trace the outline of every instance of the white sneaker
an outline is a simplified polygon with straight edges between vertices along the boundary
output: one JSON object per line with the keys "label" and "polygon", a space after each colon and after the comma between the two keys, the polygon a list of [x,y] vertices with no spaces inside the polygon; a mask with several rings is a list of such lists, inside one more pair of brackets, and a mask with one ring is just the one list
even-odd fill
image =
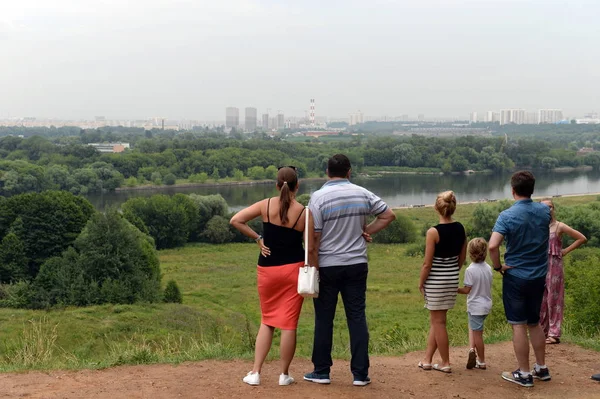
{"label": "white sneaker", "polygon": [[251,371],[243,378],[243,382],[248,384],[254,386],[260,385],[260,374],[257,372],[254,373]]}
{"label": "white sneaker", "polygon": [[290,376],[285,374],[281,374],[279,378],[279,385],[282,386],[286,386],[291,384],[295,382],[294,378],[293,378]]}

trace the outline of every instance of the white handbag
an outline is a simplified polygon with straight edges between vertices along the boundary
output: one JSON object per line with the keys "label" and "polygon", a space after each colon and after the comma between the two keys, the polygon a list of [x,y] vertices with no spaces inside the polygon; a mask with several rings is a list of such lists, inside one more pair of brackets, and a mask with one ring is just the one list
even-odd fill
{"label": "white handbag", "polygon": [[305,250],[305,261],[303,267],[299,268],[298,283],[298,294],[304,297],[314,298],[318,297],[319,291],[319,273],[316,267],[309,265],[308,258],[308,253],[309,233],[308,229],[309,219],[309,208],[305,206],[305,228],[304,232],[305,236],[305,240],[304,244]]}

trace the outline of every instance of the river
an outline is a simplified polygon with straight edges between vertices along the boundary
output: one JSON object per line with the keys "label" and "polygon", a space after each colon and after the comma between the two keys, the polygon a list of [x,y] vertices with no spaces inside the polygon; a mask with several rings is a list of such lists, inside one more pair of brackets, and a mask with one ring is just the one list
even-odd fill
{"label": "river", "polygon": [[[366,188],[380,196],[392,207],[427,204],[432,204],[439,192],[450,189],[455,192],[459,202],[476,201],[482,199],[500,199],[511,198],[510,174],[433,175],[390,174],[380,177],[360,177],[352,178],[353,182]],[[232,210],[238,210],[264,198],[276,195],[275,184],[268,184],[198,187],[176,188],[175,187],[153,190],[135,190],[89,195],[87,197],[97,209],[103,209],[108,206],[119,205],[129,198],[156,194],[195,193],[201,195],[222,194]],[[535,196],[548,196],[600,192],[600,171],[573,171],[571,172],[536,172],[536,181]],[[312,193],[321,187],[324,181],[313,180],[301,181],[299,194]]]}

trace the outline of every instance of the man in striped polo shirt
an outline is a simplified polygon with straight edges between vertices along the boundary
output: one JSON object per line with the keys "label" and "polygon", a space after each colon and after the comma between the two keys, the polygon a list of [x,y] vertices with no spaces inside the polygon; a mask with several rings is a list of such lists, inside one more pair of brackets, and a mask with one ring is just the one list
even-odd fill
{"label": "man in striped polo shirt", "polygon": [[[330,384],[330,369],[333,363],[331,356],[333,333],[333,323],[339,293],[343,300],[350,336],[351,358],[351,370],[355,386],[363,386],[371,383],[368,374],[369,365],[368,348],[369,336],[365,312],[366,286],[368,270],[367,259],[367,242],[371,235],[387,227],[396,217],[392,210],[377,196],[369,191],[350,182],[351,166],[349,159],[345,155],[337,154],[329,159],[327,173],[329,178],[322,188],[312,195],[309,205],[314,221],[315,236],[312,248],[314,259],[318,258],[320,278],[319,297],[314,299],[315,315],[315,329],[312,359],[314,371],[305,375],[304,380],[324,384]],[[369,225],[365,224],[369,215],[377,217]]]}

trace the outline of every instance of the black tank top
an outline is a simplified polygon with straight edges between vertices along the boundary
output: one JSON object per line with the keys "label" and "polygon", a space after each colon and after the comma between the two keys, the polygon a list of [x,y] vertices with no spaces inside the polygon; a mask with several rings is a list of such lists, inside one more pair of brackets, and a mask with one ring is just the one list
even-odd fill
{"label": "black tank top", "polygon": [[259,255],[258,266],[279,266],[292,263],[300,262],[304,260],[303,236],[303,232],[295,230],[294,228],[304,213],[304,209],[300,214],[297,219],[292,228],[276,225],[270,222],[269,208],[270,206],[270,199],[268,199],[267,214],[268,221],[263,223],[263,237],[264,243],[270,250],[270,255],[265,257],[261,254]]}
{"label": "black tank top", "polygon": [[456,256],[460,254],[466,238],[465,234],[465,230],[462,224],[458,222],[454,222],[446,224],[439,224],[433,227],[438,231],[439,237],[439,241],[435,247],[434,256],[445,258]]}

